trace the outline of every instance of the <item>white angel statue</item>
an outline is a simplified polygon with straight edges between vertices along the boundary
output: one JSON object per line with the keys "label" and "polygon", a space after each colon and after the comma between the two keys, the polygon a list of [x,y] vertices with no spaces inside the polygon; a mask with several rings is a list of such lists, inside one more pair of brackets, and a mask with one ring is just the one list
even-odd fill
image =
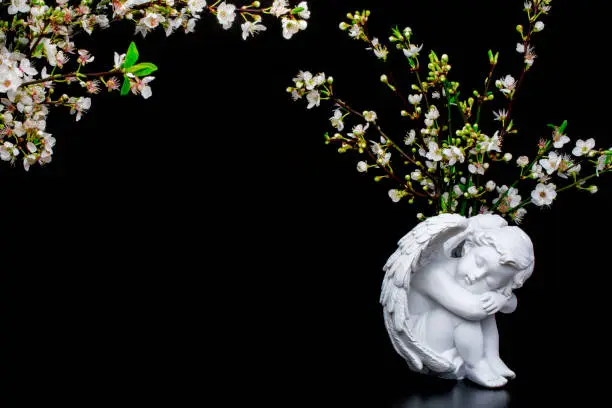
{"label": "white angel statue", "polygon": [[532,273],[534,266],[533,244],[526,233],[518,227],[510,225],[499,215],[485,214],[467,218],[457,214],[442,214],[422,221],[398,242],[398,247],[384,266],[385,275],[380,300],[384,308],[384,321],[394,348],[407,362],[411,370],[444,378],[460,380],[466,378],[484,387],[495,388],[505,385],[515,374],[499,357],[499,336],[495,319],[496,312],[511,313],[517,308],[517,300],[512,290],[522,286]]}

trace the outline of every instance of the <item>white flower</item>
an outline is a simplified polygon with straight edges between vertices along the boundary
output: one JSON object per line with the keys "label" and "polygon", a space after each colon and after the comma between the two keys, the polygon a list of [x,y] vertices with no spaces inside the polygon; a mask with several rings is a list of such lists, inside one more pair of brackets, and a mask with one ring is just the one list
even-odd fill
{"label": "white flower", "polygon": [[558,169],[563,157],[555,152],[550,152],[547,158],[540,159],[539,162],[543,169],[545,169],[548,175],[552,174],[552,173]]}
{"label": "white flower", "polygon": [[70,113],[72,114],[76,113],[76,117],[75,120],[78,121],[81,119],[83,113],[87,112],[90,109],[91,105],[91,98],[87,97],[79,97],[75,102],[74,106],[71,109]]}
{"label": "white flower", "polygon": [[349,36],[353,38],[357,38],[361,36],[362,32],[363,32],[361,26],[357,25],[353,25],[349,30]]}
{"label": "white flower", "polygon": [[492,137],[486,135],[482,135],[484,139],[483,141],[479,143],[479,147],[480,151],[487,152],[494,151],[501,152],[501,141],[499,137],[499,131],[496,131]]}
{"label": "white flower", "polygon": [[561,133],[557,130],[556,130],[554,131],[553,132],[553,146],[558,149],[562,148],[563,146],[564,145],[570,141],[569,137]]}
{"label": "white flower", "polygon": [[388,52],[387,48],[383,45],[379,43],[379,40],[376,37],[372,38],[371,43],[373,48],[369,47],[365,49],[370,50],[374,49],[373,50],[374,53],[377,58],[385,60],[387,58]]}
{"label": "white flower", "polygon": [[8,71],[4,72],[0,71],[0,93],[12,92],[16,91],[20,87],[22,83],[22,79],[17,75],[15,71]]}
{"label": "white flower", "polygon": [[342,120],[342,113],[339,109],[335,109],[333,115],[330,119],[331,125],[335,128],[340,132],[344,129],[344,124]]}
{"label": "white flower", "polygon": [[576,141],[576,145],[574,149],[572,150],[572,154],[578,157],[585,155],[586,155],[593,149],[595,145],[595,140],[592,138],[590,138],[585,141],[579,139]]}
{"label": "white flower", "polygon": [[522,221],[527,212],[528,211],[524,208],[519,208],[512,216],[513,219],[516,224],[520,224]]}
{"label": "white flower", "polygon": [[461,189],[459,185],[454,185],[453,187],[453,191],[456,197],[459,197],[463,195],[463,191]]}
{"label": "white flower", "polygon": [[473,186],[470,186],[467,191],[471,196],[476,195],[478,194],[478,190],[477,187]]}
{"label": "white flower", "polygon": [[525,53],[524,61],[528,66],[532,66],[537,56],[535,53],[535,50],[533,46],[528,45],[527,49]]}
{"label": "white flower", "polygon": [[26,75],[33,76],[37,74],[38,72],[33,66],[32,68],[30,61],[26,58],[24,58],[20,61],[19,66],[19,70],[17,74],[22,73]]}
{"label": "white flower", "polygon": [[442,160],[442,153],[437,143],[432,141],[433,142],[429,142],[428,147],[429,151],[426,153],[426,157],[429,159],[434,161],[438,161]]}
{"label": "white flower", "polygon": [[505,153],[503,157],[503,160],[507,162],[510,162],[508,161],[512,160],[512,154],[510,153]]}
{"label": "white flower", "polygon": [[432,98],[435,99],[439,99],[440,97],[440,93],[438,91],[434,91],[433,93],[432,91]]}
{"label": "white flower", "polygon": [[193,15],[197,14],[202,12],[204,8],[207,4],[206,1],[202,0],[188,0],[187,5],[190,12]]}
{"label": "white flower", "polygon": [[282,17],[281,20],[282,30],[282,34],[285,39],[289,39],[295,34],[301,30],[306,29],[307,25],[306,20],[297,20],[285,17]]}
{"label": "white flower", "polygon": [[146,27],[150,29],[154,29],[155,28],[161,23],[165,21],[165,16],[164,18],[161,14],[153,13],[147,11],[147,13],[143,19],[141,20]]}
{"label": "white flower", "polygon": [[510,93],[514,90],[516,86],[516,82],[515,78],[510,75],[507,75],[501,79],[496,81],[496,85],[500,90],[501,92],[506,93]]}
{"label": "white flower", "polygon": [[9,5],[7,10],[8,14],[13,15],[19,12],[23,13],[27,13],[30,9],[29,1],[27,0],[11,0],[11,4]]}
{"label": "white flower", "polygon": [[418,46],[418,47],[413,44],[409,44],[409,49],[403,49],[403,52],[405,56],[409,58],[418,55],[421,50],[423,46],[424,45]]}
{"label": "white flower", "polygon": [[317,108],[320,104],[320,94],[318,90],[311,90],[306,96],[306,98],[308,102],[307,109],[310,109],[316,106]]}
{"label": "white flower", "polygon": [[408,131],[404,140],[405,145],[410,145],[415,142],[414,141],[416,136],[416,134],[415,130],[411,129],[412,130]]}
{"label": "white flower", "polygon": [[511,187],[510,190],[506,184],[501,187],[496,187],[499,195],[496,199],[492,200],[493,204],[497,204],[501,197],[505,195],[502,201],[497,207],[501,212],[505,213],[510,209],[515,207],[519,205],[521,201],[521,197],[518,193],[518,189]]}
{"label": "white flower", "polygon": [[372,122],[376,121],[377,117],[376,113],[373,111],[364,111],[363,114],[364,117],[367,122]]}
{"label": "white flower", "polygon": [[502,109],[496,112],[493,112],[495,117],[495,119],[494,120],[503,122],[507,119],[508,113],[506,109]]}
{"label": "white flower", "polygon": [[542,21],[537,21],[534,26],[533,30],[534,32],[538,32],[543,30],[545,25],[544,24]]}
{"label": "white flower", "polygon": [[217,11],[217,18],[222,27],[227,30],[227,29],[231,28],[236,16],[235,10],[236,6],[232,4],[228,4],[224,1],[218,6]]}
{"label": "white flower", "polygon": [[367,163],[364,161],[359,161],[357,164],[357,171],[360,172],[367,172],[368,168]]}
{"label": "white flower", "polygon": [[299,12],[298,11],[298,16],[303,19],[309,19],[310,17],[310,10],[308,9],[308,5],[306,1],[301,1],[297,6],[297,8],[303,8],[303,10]]}
{"label": "white flower", "polygon": [[418,169],[417,169],[410,173],[410,178],[415,181],[418,181],[422,179],[422,174],[420,170]]}
{"label": "white flower", "polygon": [[244,41],[250,36],[255,36],[258,32],[262,31],[266,31],[267,28],[262,24],[260,23],[261,19],[260,15],[255,17],[257,18],[253,21],[248,21],[241,24],[242,32],[242,37]]}
{"label": "white flower", "polygon": [[605,167],[607,163],[607,158],[608,156],[604,154],[599,157],[597,161],[597,169],[598,171],[602,171]]}
{"label": "white flower", "polygon": [[491,180],[490,180],[486,183],[485,188],[489,191],[493,191],[495,189],[496,185],[495,181]]}
{"label": "white flower", "polygon": [[415,95],[410,95],[408,96],[408,100],[410,104],[416,105],[420,103],[422,99],[422,94],[413,94]]}
{"label": "white flower", "polygon": [[388,194],[392,201],[395,202],[399,202],[400,200],[403,196],[404,195],[403,192],[395,189],[392,189],[388,191]]}
{"label": "white flower", "polygon": [[448,161],[448,165],[451,166],[455,164],[458,160],[461,163],[463,163],[465,158],[463,152],[458,147],[454,146],[450,146],[449,148],[443,149],[442,154],[447,157]]}
{"label": "white flower", "polygon": [[380,151],[377,156],[377,163],[382,166],[386,166],[389,162],[391,157],[391,152],[386,152]]}
{"label": "white flower", "polygon": [[[352,132],[347,134],[349,137],[354,138],[362,137],[365,133],[369,126],[370,125],[366,123],[366,125],[365,126],[361,124],[356,125],[352,128]],[[376,150],[374,153],[378,153]]]}
{"label": "white flower", "polygon": [[114,52],[114,68],[118,70],[123,63],[125,59],[126,54],[121,54],[121,55],[116,52]]}
{"label": "white flower", "polygon": [[547,206],[551,205],[557,194],[555,185],[551,183],[547,184],[538,183],[535,189],[531,193],[531,202],[538,206]]}
{"label": "white flower", "polygon": [[273,15],[277,17],[281,17],[281,16],[286,14],[291,11],[288,7],[287,9],[288,2],[285,0],[274,0],[274,1],[269,12]]}
{"label": "white flower", "polygon": [[476,162],[478,163],[470,163],[468,166],[468,171],[473,174],[475,174],[484,175],[485,171],[485,168],[483,164]]}
{"label": "white flower", "polygon": [[529,164],[529,160],[527,156],[520,156],[516,161],[518,166],[523,167]]}
{"label": "white flower", "polygon": [[435,120],[439,118],[440,114],[435,105],[431,105],[428,113],[425,114],[426,119],[433,120]]}
{"label": "white flower", "polygon": [[525,51],[525,47],[523,43],[517,43],[516,50],[516,51],[520,53],[524,53]]}

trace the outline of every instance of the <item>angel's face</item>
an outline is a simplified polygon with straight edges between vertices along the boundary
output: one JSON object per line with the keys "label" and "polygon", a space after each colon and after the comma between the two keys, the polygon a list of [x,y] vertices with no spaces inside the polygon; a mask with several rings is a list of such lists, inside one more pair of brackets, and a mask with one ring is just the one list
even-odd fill
{"label": "angel's face", "polygon": [[459,261],[456,273],[456,279],[463,284],[473,292],[478,293],[482,293],[499,289],[506,286],[511,280],[517,272],[517,269],[508,265],[500,264],[500,255],[493,248],[486,246],[477,246],[470,249]]}

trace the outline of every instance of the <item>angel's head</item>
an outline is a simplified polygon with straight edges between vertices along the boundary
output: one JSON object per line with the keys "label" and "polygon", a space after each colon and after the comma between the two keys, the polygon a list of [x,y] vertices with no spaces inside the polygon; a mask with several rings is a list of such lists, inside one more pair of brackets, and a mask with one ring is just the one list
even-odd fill
{"label": "angel's head", "polygon": [[458,265],[458,275],[472,282],[482,279],[482,283],[487,285],[487,290],[499,290],[509,295],[513,289],[520,288],[533,272],[534,266],[534,255],[532,242],[523,230],[515,226],[505,226],[500,228],[482,229],[476,230],[467,236],[463,246],[461,258]]}

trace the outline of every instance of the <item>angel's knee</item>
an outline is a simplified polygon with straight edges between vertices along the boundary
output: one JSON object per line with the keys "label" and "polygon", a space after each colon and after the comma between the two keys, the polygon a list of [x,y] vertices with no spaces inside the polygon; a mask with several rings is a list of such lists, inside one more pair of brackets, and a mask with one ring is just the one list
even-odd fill
{"label": "angel's knee", "polygon": [[431,348],[439,352],[443,352],[454,347],[454,335],[456,326],[459,324],[456,317],[444,309],[440,308],[438,309],[430,310],[427,320],[427,342]]}

